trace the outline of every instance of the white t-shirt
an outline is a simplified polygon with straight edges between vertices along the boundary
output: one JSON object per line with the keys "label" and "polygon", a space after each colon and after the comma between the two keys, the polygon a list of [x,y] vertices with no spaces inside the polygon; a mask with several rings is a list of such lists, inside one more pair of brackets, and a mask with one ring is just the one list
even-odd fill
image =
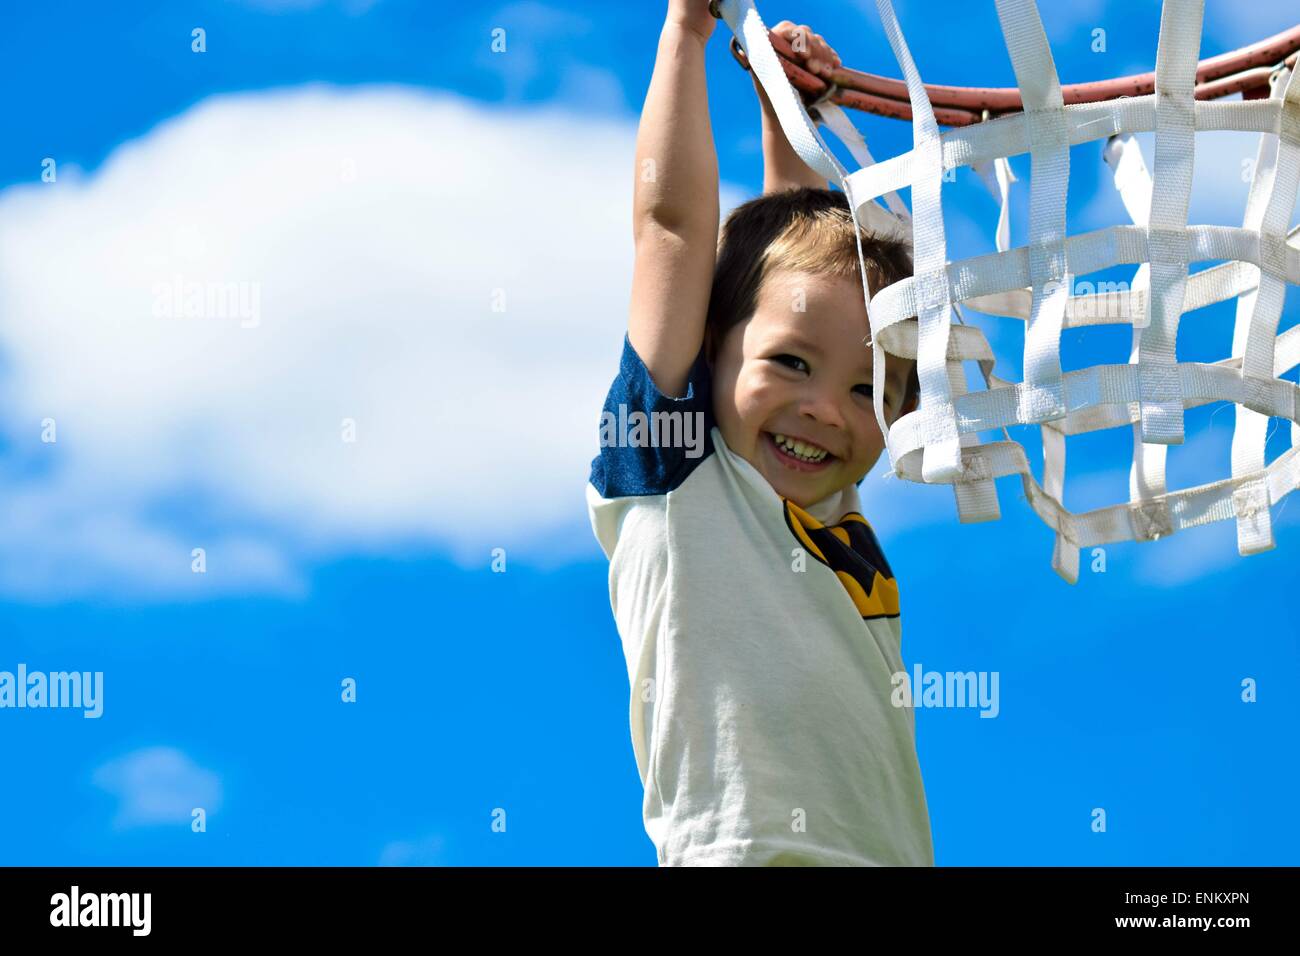
{"label": "white t-shirt", "polygon": [[[686,398],[663,396],[625,335],[619,374],[610,389],[602,416],[602,444],[586,492],[592,528],[610,562],[610,597],[627,664],[631,693],[630,722],[635,757],[645,791],[642,817],[662,865],[934,865],[929,818],[915,747],[913,710],[891,704],[892,675],[905,671],[900,652],[901,628],[892,573],[865,521],[870,544],[852,550],[875,570],[876,613],[864,614],[830,565],[805,550],[788,520],[785,502],[751,464],[728,450],[713,418],[709,374],[702,352],[692,369]],[[858,508],[857,487],[852,485],[805,510],[827,526]],[[696,425],[655,439],[636,431],[637,411],[666,426],[669,412]]]}

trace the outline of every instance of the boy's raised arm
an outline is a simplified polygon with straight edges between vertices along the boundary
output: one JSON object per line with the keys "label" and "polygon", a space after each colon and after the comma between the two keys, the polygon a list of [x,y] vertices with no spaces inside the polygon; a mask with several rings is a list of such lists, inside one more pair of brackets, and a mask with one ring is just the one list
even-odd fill
{"label": "boy's raised arm", "polygon": [[688,373],[702,345],[716,256],[719,216],[718,169],[709,116],[704,64],[705,48],[716,22],[708,10],[708,0],[670,0],[652,75],[638,129],[633,209],[635,253],[628,337],[662,394],[679,397],[685,393]]}
{"label": "boy's raised arm", "polygon": [[[828,183],[821,175],[807,166],[790,144],[769,99],[758,80],[757,75],[750,73],[760,102],[762,118],[762,138],[764,162],[764,183],[763,190],[765,194],[798,187],[827,188]],[[835,68],[840,67],[840,58],[820,34],[816,34],[806,25],[797,25],[786,19],[771,29],[790,43],[796,63],[829,82]]]}
{"label": "boy's raised arm", "polygon": [[818,173],[808,167],[790,144],[767,96],[755,75],[754,85],[761,104],[762,120],[762,146],[764,161],[764,175],[763,190],[764,194],[800,187],[827,188],[827,181]]}

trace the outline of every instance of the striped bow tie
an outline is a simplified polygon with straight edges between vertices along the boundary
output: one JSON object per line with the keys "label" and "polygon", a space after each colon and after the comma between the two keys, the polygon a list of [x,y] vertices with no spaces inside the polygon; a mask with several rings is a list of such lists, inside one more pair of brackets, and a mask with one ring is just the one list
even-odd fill
{"label": "striped bow tie", "polygon": [[799,544],[819,561],[833,570],[864,619],[899,616],[900,611],[898,586],[875,535],[866,519],[858,512],[847,512],[839,523],[827,526],[790,500],[782,497],[786,521]]}

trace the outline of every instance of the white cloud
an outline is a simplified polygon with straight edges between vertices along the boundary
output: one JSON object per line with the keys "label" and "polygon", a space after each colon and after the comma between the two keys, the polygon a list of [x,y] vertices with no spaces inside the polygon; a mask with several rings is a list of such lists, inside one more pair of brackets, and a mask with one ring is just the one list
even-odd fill
{"label": "white cloud", "polygon": [[[632,248],[629,223],[635,119],[596,119],[556,109],[494,110],[457,98],[392,87],[316,87],[214,98],[116,150],[96,173],[0,193],[0,528],[0,595],[50,601],[88,594],[123,599],[260,590],[299,594],[307,561],[346,553],[441,550],[467,565],[486,566],[493,546],[546,563],[599,554],[586,521],[582,492],[597,445],[598,410],[616,369],[626,317]],[[243,312],[220,301],[166,301],[177,276],[185,283],[242,293]],[[191,573],[193,548],[206,549],[207,574]],[[40,441],[46,418],[57,425],[57,444]],[[344,418],[356,421],[356,443],[341,440]],[[740,198],[727,188],[723,209]],[[492,311],[498,289],[506,311]]]}
{"label": "white cloud", "polygon": [[575,61],[564,68],[560,76],[560,85],[554,97],[561,101],[577,104],[597,114],[614,114],[625,110],[627,105],[622,85],[616,74],[609,70],[594,67]]}
{"label": "white cloud", "polygon": [[1136,556],[1135,579],[1145,585],[1159,587],[1177,587],[1215,572],[1221,572],[1242,559],[1237,552],[1235,523],[1220,522],[1211,525],[1185,529],[1167,539],[1142,543]]}
{"label": "white cloud", "polygon": [[[1255,164],[1261,133],[1236,131],[1201,131],[1196,134],[1192,181],[1188,212],[1188,223],[1240,226],[1245,212],[1250,179]],[[1095,160],[1100,169],[1098,187],[1091,199],[1071,222],[1071,235],[1106,226],[1132,223],[1113,185],[1112,175],[1101,159],[1102,143],[1098,142],[1083,148],[1094,150]],[[1137,133],[1137,138],[1147,170],[1155,175],[1156,154],[1154,133]],[[1293,212],[1291,222],[1297,221]]]}
{"label": "white cloud", "polygon": [[197,765],[185,753],[172,747],[158,746],[136,751],[110,761],[95,770],[92,779],[94,784],[120,800],[113,824],[114,830],[141,826],[190,823],[194,808],[202,808],[209,816],[221,806],[222,792],[220,776]]}
{"label": "white cloud", "polygon": [[582,14],[530,0],[503,5],[487,14],[483,22],[491,25],[493,42],[480,45],[474,65],[500,74],[505,102],[512,103],[541,96],[552,100],[572,103],[589,115],[602,112],[614,114],[623,112],[627,106],[621,82],[614,72],[591,65],[587,60],[592,48],[600,43],[600,23]]}
{"label": "white cloud", "polygon": [[446,839],[441,835],[435,834],[421,839],[393,841],[386,845],[381,852],[378,866],[440,866],[446,864]]}
{"label": "white cloud", "polygon": [[[1259,133],[1230,131],[1203,131],[1196,134],[1193,173],[1188,216],[1189,222],[1240,226],[1244,216],[1250,181],[1261,137]],[[1154,132],[1139,135],[1148,164],[1154,175],[1156,153]]]}

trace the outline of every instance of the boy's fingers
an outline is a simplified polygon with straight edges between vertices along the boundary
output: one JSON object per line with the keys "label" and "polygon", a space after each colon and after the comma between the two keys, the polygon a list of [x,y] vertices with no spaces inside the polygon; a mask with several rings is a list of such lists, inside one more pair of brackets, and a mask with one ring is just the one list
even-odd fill
{"label": "boy's fingers", "polygon": [[792,21],[784,20],[771,28],[773,32],[781,36],[791,43],[796,56],[810,72],[821,75],[828,75],[841,65],[841,60],[820,34],[815,34],[807,24],[796,24]]}

